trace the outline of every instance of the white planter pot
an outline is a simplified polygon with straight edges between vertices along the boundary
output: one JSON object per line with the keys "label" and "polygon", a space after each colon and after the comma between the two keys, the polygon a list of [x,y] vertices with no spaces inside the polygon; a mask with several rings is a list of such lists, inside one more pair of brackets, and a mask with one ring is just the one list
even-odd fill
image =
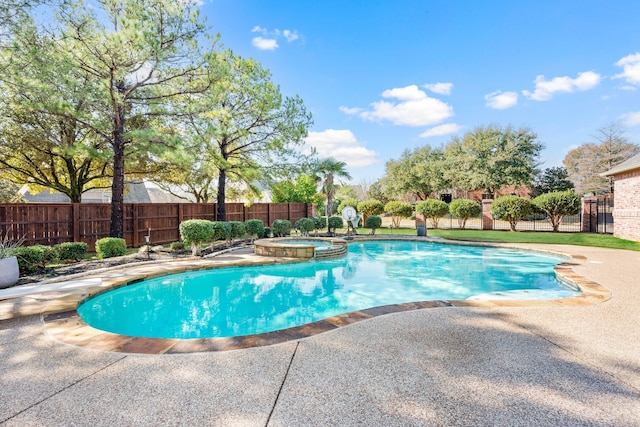
{"label": "white planter pot", "polygon": [[16,256],[12,256],[12,257],[0,259],[0,289],[9,287],[13,285],[18,281],[19,277],[19,268]]}

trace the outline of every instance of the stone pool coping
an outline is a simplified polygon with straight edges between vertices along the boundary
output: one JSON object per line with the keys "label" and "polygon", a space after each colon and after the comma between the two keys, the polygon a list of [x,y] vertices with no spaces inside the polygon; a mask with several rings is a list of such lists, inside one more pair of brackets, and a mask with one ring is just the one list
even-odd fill
{"label": "stone pool coping", "polygon": [[[582,255],[528,247],[524,245],[463,242],[412,236],[360,236],[357,240],[407,240],[464,245],[512,248],[563,255],[570,258],[554,267],[558,277],[581,290],[582,294],[573,297],[553,300],[465,300],[427,301],[388,305],[342,314],[301,326],[262,334],[224,338],[188,339],[168,339],[133,337],[101,331],[86,324],[75,310],[82,301],[103,292],[151,278],[180,272],[217,268],[299,262],[304,260],[292,258],[273,258],[248,254],[229,254],[213,260],[194,260],[157,263],[121,268],[83,277],[88,286],[28,295],[0,301],[0,319],[41,313],[46,334],[58,341],[90,349],[127,353],[156,354],[172,354],[231,350],[270,345],[301,339],[375,317],[392,313],[429,308],[448,307],[567,307],[584,306],[601,303],[611,298],[611,292],[597,283],[575,273],[572,268],[587,259]],[[90,281],[96,278],[101,278],[99,283]]]}

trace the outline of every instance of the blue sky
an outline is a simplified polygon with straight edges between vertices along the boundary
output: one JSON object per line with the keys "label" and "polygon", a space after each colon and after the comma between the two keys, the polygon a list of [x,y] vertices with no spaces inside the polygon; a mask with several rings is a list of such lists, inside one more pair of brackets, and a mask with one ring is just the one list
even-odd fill
{"label": "blue sky", "polygon": [[213,31],[221,34],[221,43],[241,56],[255,58],[269,70],[285,95],[300,95],[315,119],[306,143],[314,145],[322,157],[331,156],[346,162],[354,183],[382,177],[386,160],[398,158],[403,150],[428,144],[435,147],[478,126],[493,124],[531,127],[546,147],[542,153],[543,167],[560,166],[568,150],[591,140],[598,129],[617,121],[625,125],[629,141],[640,144],[640,1],[561,1],[515,1],[321,0],[204,0],[201,9]]}

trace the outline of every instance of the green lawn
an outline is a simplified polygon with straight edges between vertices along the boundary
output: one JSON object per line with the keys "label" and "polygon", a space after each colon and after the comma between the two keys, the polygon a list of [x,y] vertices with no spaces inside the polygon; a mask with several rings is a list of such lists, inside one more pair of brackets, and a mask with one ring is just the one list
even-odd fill
{"label": "green lawn", "polygon": [[[426,233],[430,236],[434,236],[454,240],[490,242],[515,243],[569,244],[570,245],[589,246],[640,251],[640,242],[635,242],[614,237],[610,235],[589,233],[564,233],[542,232],[528,232],[522,231],[518,232],[504,231],[478,230],[459,230],[429,229]],[[377,230],[376,234],[416,235],[416,229],[405,229],[391,230],[387,228]],[[358,234],[368,234],[370,229],[359,229]]]}

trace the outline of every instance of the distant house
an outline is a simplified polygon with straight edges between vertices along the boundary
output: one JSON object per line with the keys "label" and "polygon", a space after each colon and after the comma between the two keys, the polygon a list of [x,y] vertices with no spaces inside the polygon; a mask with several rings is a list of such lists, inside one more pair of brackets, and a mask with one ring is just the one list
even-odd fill
{"label": "distant house", "polygon": [[[175,196],[165,191],[150,183],[139,181],[127,182],[125,186],[124,203],[186,203],[190,201]],[[70,199],[65,194],[44,190],[38,193],[32,194],[26,185],[20,191],[23,200],[29,203],[69,203]],[[82,203],[111,203],[111,193],[110,189],[93,189],[82,194]]]}
{"label": "distant house", "polygon": [[614,185],[615,205],[613,213],[615,225],[614,235],[620,238],[637,241],[640,241],[640,154],[639,154],[601,174],[603,176],[614,178]]}

